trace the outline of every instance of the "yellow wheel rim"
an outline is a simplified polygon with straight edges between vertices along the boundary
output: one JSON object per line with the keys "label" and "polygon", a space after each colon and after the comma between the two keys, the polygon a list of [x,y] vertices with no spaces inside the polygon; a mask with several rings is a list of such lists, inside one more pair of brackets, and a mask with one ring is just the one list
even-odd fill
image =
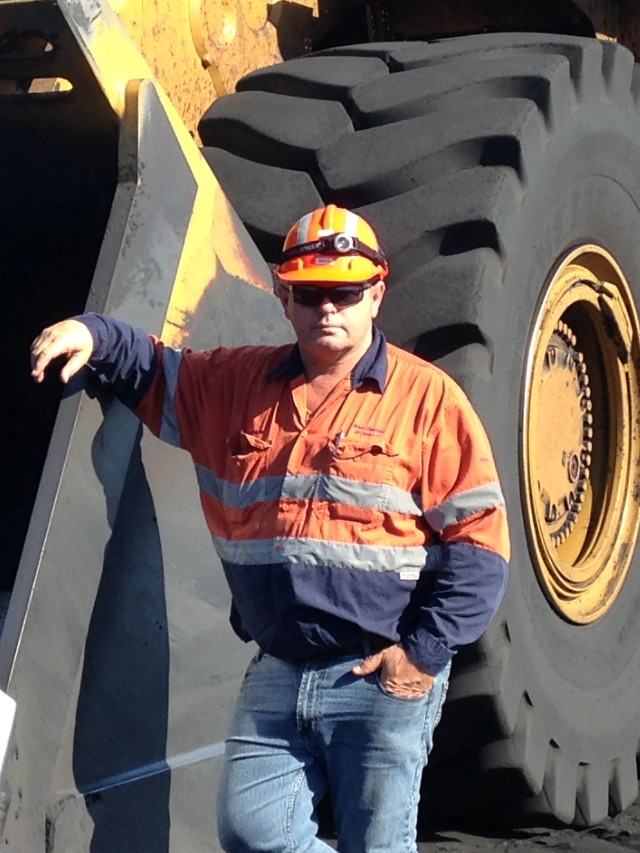
{"label": "yellow wheel rim", "polygon": [[619,266],[607,252],[592,244],[570,251],[553,274],[535,324],[527,359],[522,452],[525,520],[537,578],[548,600],[564,618],[573,623],[588,624],[603,616],[616,602],[632,561],[640,519],[640,450],[639,329],[631,290]]}

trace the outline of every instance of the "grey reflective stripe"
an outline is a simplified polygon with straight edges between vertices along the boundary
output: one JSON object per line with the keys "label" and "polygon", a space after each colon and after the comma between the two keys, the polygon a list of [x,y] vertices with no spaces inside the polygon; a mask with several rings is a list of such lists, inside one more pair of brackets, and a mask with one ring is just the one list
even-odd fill
{"label": "grey reflective stripe", "polygon": [[309,242],[309,228],[313,213],[311,212],[302,217],[298,222],[297,244],[303,244]]}
{"label": "grey reflective stripe", "polygon": [[299,475],[289,474],[284,477],[263,477],[240,485],[232,483],[216,476],[208,469],[200,465],[196,465],[197,478],[201,490],[235,509],[244,509],[255,503],[281,499],[320,500],[382,511],[399,513],[418,517],[422,515],[418,496],[384,484],[380,485],[350,480],[325,474],[309,475]]}
{"label": "grey reflective stripe", "polygon": [[159,437],[164,441],[177,447],[181,446],[180,433],[175,406],[175,395],[179,370],[182,358],[181,351],[166,346],[163,353],[163,368],[166,384],[166,392],[163,407],[162,419]]}
{"label": "grey reflective stripe", "polygon": [[309,475],[289,475],[284,478],[282,497],[294,499],[321,500],[359,507],[418,516],[422,514],[419,497],[390,485],[368,483],[325,474]]}
{"label": "grey reflective stripe", "polygon": [[358,222],[359,218],[356,214],[349,210],[346,217],[345,229],[345,233],[353,237],[358,237]]}
{"label": "grey reflective stripe", "polygon": [[274,500],[278,500],[282,493],[283,477],[264,477],[241,484],[236,484],[215,475],[208,469],[202,465],[196,464],[196,474],[199,487],[204,493],[213,497],[232,509],[245,509],[257,503]]}
{"label": "grey reflective stripe", "polygon": [[213,543],[222,561],[237,565],[300,564],[335,567],[380,572],[418,572],[431,570],[436,567],[430,559],[427,563],[428,553],[426,546],[405,547],[389,546],[372,546],[306,538],[287,538],[235,541],[213,536]]}
{"label": "grey reflective stripe", "polygon": [[475,488],[459,494],[440,505],[429,510],[424,513],[426,519],[432,529],[438,532],[451,525],[458,523],[475,514],[504,504],[504,498],[499,484],[496,482]]}

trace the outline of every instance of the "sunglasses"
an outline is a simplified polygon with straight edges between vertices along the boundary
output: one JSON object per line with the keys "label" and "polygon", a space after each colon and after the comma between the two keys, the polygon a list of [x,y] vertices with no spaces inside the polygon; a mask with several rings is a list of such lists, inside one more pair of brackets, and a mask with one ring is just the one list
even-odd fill
{"label": "sunglasses", "polygon": [[282,285],[287,291],[292,293],[294,302],[305,307],[320,307],[326,298],[336,307],[344,307],[354,305],[361,301],[365,291],[372,286],[372,281],[364,284],[328,287],[309,285],[298,285],[294,286]]}

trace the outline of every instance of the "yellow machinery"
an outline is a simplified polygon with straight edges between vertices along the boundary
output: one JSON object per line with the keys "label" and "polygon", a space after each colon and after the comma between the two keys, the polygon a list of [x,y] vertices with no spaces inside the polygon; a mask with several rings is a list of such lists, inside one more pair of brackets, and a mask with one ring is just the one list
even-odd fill
{"label": "yellow machinery", "polygon": [[0,804],[3,844],[11,851],[173,851],[217,850],[213,803],[228,714],[250,650],[227,629],[228,592],[204,528],[189,459],[157,443],[100,387],[33,387],[28,376],[28,343],[43,325],[75,312],[101,310],[190,347],[285,341],[291,336],[271,291],[271,268],[290,222],[322,201],[356,208],[372,221],[391,260],[392,277],[380,322],[389,338],[448,369],[464,385],[487,425],[499,464],[512,525],[514,556],[506,602],[482,640],[457,656],[447,705],[425,781],[423,820],[491,811],[510,821],[553,819],[585,826],[627,807],[637,797],[638,693],[640,683],[640,558],[637,547],[640,494],[640,240],[640,79],[635,62],[640,20],[631,2],[503,2],[488,0],[311,3],[222,0],[184,2],[0,0],[0,248],[7,362],[0,448],[4,481],[0,583],[6,615],[0,643],[0,744],[5,760]]}

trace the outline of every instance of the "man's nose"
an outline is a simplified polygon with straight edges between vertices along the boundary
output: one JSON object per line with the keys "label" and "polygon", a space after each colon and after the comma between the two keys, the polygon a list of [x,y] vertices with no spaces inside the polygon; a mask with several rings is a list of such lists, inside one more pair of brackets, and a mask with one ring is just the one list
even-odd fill
{"label": "man's nose", "polygon": [[336,311],[336,307],[331,300],[329,296],[325,296],[325,297],[319,306],[324,313],[333,313]]}

